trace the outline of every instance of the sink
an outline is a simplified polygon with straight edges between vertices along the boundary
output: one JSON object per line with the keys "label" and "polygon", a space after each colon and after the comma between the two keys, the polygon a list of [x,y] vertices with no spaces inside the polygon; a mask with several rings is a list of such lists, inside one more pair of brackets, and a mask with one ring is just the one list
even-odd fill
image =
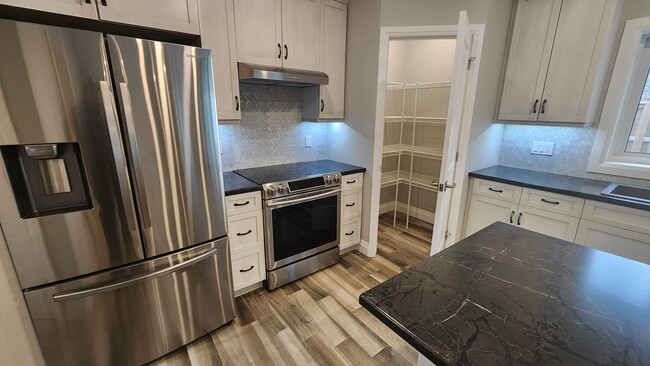
{"label": "sink", "polygon": [[616,198],[634,201],[645,204],[650,204],[650,189],[646,188],[631,186],[624,185],[615,183],[612,183],[600,193],[603,195],[608,196]]}

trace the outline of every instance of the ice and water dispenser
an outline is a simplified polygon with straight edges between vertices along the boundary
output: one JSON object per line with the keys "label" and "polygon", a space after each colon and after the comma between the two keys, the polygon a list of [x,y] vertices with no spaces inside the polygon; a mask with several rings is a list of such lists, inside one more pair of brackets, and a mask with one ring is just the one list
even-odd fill
{"label": "ice and water dispenser", "polygon": [[48,143],[42,144],[8,145],[0,146],[0,149],[20,214],[23,219],[90,209],[92,205],[82,159],[81,150],[78,143]]}

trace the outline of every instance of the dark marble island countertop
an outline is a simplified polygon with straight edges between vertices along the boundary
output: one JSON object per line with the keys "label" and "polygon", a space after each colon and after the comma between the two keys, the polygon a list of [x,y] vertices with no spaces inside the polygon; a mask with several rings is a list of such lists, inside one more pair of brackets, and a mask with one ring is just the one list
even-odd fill
{"label": "dark marble island countertop", "polygon": [[597,365],[650,365],[650,265],[645,264],[501,223],[495,223],[366,292],[360,296],[360,304],[437,365],[508,365],[512,364]]}
{"label": "dark marble island countertop", "polygon": [[493,181],[547,191],[593,200],[649,211],[650,211],[650,205],[640,203],[633,201],[610,197],[601,194],[602,191],[609,186],[612,182],[568,176],[564,175],[529,170],[497,165],[490,167],[468,173],[468,176]]}
{"label": "dark marble island countertop", "polygon": [[235,172],[230,171],[228,172],[223,172],[224,186],[225,196],[227,196],[251,192],[257,191],[261,190],[261,185],[255,183],[235,173]]}

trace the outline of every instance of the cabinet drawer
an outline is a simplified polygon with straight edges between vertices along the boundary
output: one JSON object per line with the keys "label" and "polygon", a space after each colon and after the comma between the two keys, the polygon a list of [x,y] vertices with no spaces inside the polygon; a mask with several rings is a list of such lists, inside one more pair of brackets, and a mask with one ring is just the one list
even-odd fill
{"label": "cabinet drawer", "polygon": [[342,224],[341,227],[341,234],[340,245],[343,250],[345,247],[356,244],[360,242],[360,236],[361,222],[359,218]]}
{"label": "cabinet drawer", "polygon": [[255,192],[245,193],[226,197],[226,210],[227,216],[230,216],[258,210],[262,210],[261,192],[257,191]]}
{"label": "cabinet drawer", "polygon": [[228,218],[228,230],[231,246],[231,252],[234,254],[253,249],[264,244],[262,211],[258,211],[256,212],[230,216]]}
{"label": "cabinet drawer", "polygon": [[580,220],[579,218],[574,217],[523,205],[520,205],[518,214],[515,220],[516,225],[529,230],[557,238],[572,242],[575,240],[576,234]]}
{"label": "cabinet drawer", "polygon": [[479,179],[474,178],[473,193],[496,198],[510,202],[518,203],[521,197],[522,187]]}
{"label": "cabinet drawer", "polygon": [[650,211],[647,211],[595,201],[587,200],[582,215],[582,219],[588,220],[638,232],[646,234],[650,234]]}
{"label": "cabinet drawer", "polygon": [[520,204],[568,215],[575,217],[580,217],[585,203],[585,199],[559,194],[541,191],[527,188],[523,188],[521,197]]}
{"label": "cabinet drawer", "polygon": [[363,186],[363,173],[358,173],[354,174],[342,176],[341,189],[344,191],[360,188]]}
{"label": "cabinet drawer", "polygon": [[258,247],[258,248],[250,251],[238,254],[232,255],[232,263],[234,290],[236,291],[243,288],[260,282],[264,280],[266,274],[264,262],[264,251],[263,247]]}
{"label": "cabinet drawer", "polygon": [[352,191],[347,191],[342,194],[341,205],[342,205],[341,212],[341,220],[351,219],[352,218],[359,217],[361,214],[361,190],[356,190]]}

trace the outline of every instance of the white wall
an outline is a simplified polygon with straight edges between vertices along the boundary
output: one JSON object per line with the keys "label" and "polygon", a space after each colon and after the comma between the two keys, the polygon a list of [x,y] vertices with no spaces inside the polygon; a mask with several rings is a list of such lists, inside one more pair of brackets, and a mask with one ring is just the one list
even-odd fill
{"label": "white wall", "polygon": [[381,26],[404,26],[427,25],[450,25],[458,23],[459,12],[464,10],[468,12],[469,19],[472,24],[484,24],[488,6],[491,0],[381,0]]}
{"label": "white wall", "polygon": [[410,83],[421,82],[450,81],[453,71],[453,62],[455,46],[455,39],[401,39],[389,41],[388,82],[403,82]]}
{"label": "white wall", "polygon": [[36,337],[13,265],[2,233],[0,230],[0,322],[1,326],[0,337],[0,354],[2,358],[0,363],[4,365],[15,365],[28,366],[45,364]]}
{"label": "white wall", "polygon": [[328,145],[330,159],[344,162],[364,167],[368,170],[364,177],[363,201],[368,203],[363,205],[361,239],[367,242],[369,237],[370,217],[370,201],[372,185],[372,166],[374,137],[375,109],[377,90],[377,80],[379,41],[380,2],[375,0],[355,0],[350,2],[348,9],[347,49],[345,103],[345,123],[335,123],[329,124]]}

